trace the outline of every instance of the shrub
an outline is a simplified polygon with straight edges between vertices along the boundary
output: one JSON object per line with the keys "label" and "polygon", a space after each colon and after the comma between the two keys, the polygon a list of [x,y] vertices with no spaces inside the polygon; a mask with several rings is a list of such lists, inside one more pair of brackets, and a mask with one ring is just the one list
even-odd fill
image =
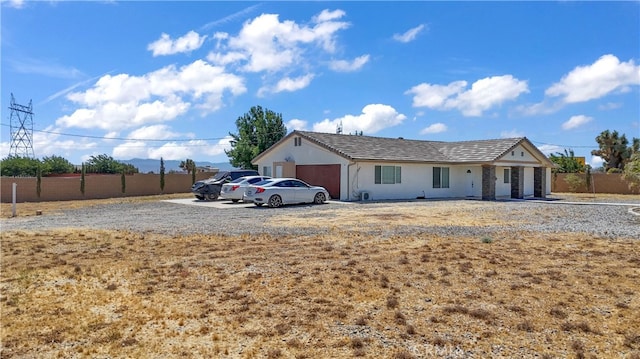
{"label": "shrub", "polygon": [[577,174],[572,173],[567,175],[564,179],[568,186],[570,191],[575,192],[576,192],[580,189],[585,187],[586,183],[585,179],[581,176]]}

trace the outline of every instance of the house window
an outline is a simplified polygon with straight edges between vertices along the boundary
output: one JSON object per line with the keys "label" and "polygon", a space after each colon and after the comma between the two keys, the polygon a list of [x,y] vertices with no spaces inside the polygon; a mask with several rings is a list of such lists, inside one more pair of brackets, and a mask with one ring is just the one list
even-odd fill
{"label": "house window", "polygon": [[433,188],[449,188],[449,168],[447,167],[434,167],[433,170]]}
{"label": "house window", "polygon": [[511,151],[511,155],[514,156],[515,155],[515,151]]}
{"label": "house window", "polygon": [[302,141],[301,137],[295,137],[294,140],[294,146],[301,146],[301,139]]}
{"label": "house window", "polygon": [[521,151],[521,157],[524,157],[524,153],[525,152]]}
{"label": "house window", "polygon": [[504,181],[505,185],[506,183],[510,183],[510,169],[504,169]]}
{"label": "house window", "polygon": [[375,184],[397,184],[401,183],[401,166],[381,166],[377,165],[375,168]]}
{"label": "house window", "polygon": [[271,177],[271,166],[263,166],[262,176],[267,176]]}

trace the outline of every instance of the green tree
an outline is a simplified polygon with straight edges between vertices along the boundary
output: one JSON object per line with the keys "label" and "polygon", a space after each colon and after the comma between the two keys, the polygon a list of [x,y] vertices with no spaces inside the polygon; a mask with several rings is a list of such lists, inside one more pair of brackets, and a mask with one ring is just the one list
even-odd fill
{"label": "green tree", "polygon": [[125,170],[123,169],[121,173],[121,192],[124,193],[126,192],[126,183]]}
{"label": "green tree", "polygon": [[86,166],[84,162],[83,161],[81,168],[81,169],[80,190],[83,196],[85,193],[85,182],[86,170]]}
{"label": "green tree", "polygon": [[197,168],[196,164],[193,160],[189,159],[184,160],[186,161],[181,161],[180,165],[179,166],[180,168],[188,173],[190,173],[192,177],[192,184],[196,183],[195,182]]}
{"label": "green tree", "polygon": [[40,198],[41,194],[42,173],[42,171],[41,167],[40,165],[37,169],[36,182],[36,189],[37,197]]}
{"label": "green tree", "polygon": [[180,168],[188,173],[191,173],[195,168],[196,170],[196,165],[194,161],[190,159],[186,159],[185,161],[181,161],[180,165],[179,166]]}
{"label": "green tree", "polygon": [[576,173],[585,172],[586,166],[581,164],[574,155],[574,151],[565,149],[563,153],[558,152],[549,156],[549,159],[559,167],[551,169],[555,173]]}
{"label": "green tree", "polygon": [[44,166],[43,173],[46,177],[47,174],[58,174],[73,173],[75,169],[74,165],[66,159],[59,156],[53,155],[48,157],[43,157],[42,161]]}
{"label": "green tree", "polygon": [[38,167],[41,166],[41,162],[37,159],[27,157],[11,155],[1,160],[0,165],[0,176],[23,177],[33,177],[37,176]]}
{"label": "green tree", "polygon": [[623,178],[629,183],[629,187],[631,188],[635,187],[640,186],[640,152],[635,152],[630,159],[630,160],[625,166],[623,174]]}
{"label": "green tree", "polygon": [[236,125],[238,130],[238,134],[230,133],[232,140],[230,141],[231,149],[225,151],[233,166],[245,169],[249,169],[256,168],[251,164],[252,159],[273,145],[286,135],[287,130],[282,120],[282,115],[255,105],[250,111],[242,116],[237,118]]}
{"label": "green tree", "polygon": [[599,146],[599,150],[593,150],[591,154],[602,158],[604,162],[605,171],[610,172],[613,170],[622,171],[625,165],[630,159],[633,154],[640,151],[640,139],[634,137],[631,144],[629,147],[629,142],[624,134],[620,135],[617,131],[613,131],[605,130],[599,135],[595,139]]}
{"label": "green tree", "polygon": [[127,164],[120,162],[105,154],[103,154],[96,156],[91,156],[87,163],[87,172],[92,173],[111,174],[115,174],[124,172],[126,174],[131,174],[138,173],[138,169],[131,164]]}
{"label": "green tree", "polygon": [[165,167],[164,162],[162,157],[161,156],[160,163],[160,185],[161,193],[164,189],[165,185]]}

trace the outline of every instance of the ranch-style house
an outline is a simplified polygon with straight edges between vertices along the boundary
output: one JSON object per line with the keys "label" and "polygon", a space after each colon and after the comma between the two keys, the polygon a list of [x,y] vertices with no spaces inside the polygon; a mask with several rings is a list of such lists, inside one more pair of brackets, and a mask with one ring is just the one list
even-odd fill
{"label": "ranch-style house", "polygon": [[423,198],[475,198],[485,200],[508,198],[522,199],[528,197],[544,198],[551,190],[551,169],[554,165],[542,152],[525,137],[452,142],[429,141],[340,134],[321,133],[295,130],[252,160],[261,174],[277,177],[296,177],[314,185],[325,186],[333,199],[347,201],[372,200],[397,200]]}

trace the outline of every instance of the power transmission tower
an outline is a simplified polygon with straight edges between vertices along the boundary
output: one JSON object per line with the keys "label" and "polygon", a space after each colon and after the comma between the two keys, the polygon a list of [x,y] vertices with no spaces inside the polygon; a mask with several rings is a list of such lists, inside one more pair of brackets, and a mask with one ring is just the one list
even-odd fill
{"label": "power transmission tower", "polygon": [[35,157],[33,147],[33,120],[32,101],[30,100],[28,106],[21,105],[16,103],[13,94],[11,94],[10,111],[10,129],[11,139],[9,155],[19,156],[33,158]]}

